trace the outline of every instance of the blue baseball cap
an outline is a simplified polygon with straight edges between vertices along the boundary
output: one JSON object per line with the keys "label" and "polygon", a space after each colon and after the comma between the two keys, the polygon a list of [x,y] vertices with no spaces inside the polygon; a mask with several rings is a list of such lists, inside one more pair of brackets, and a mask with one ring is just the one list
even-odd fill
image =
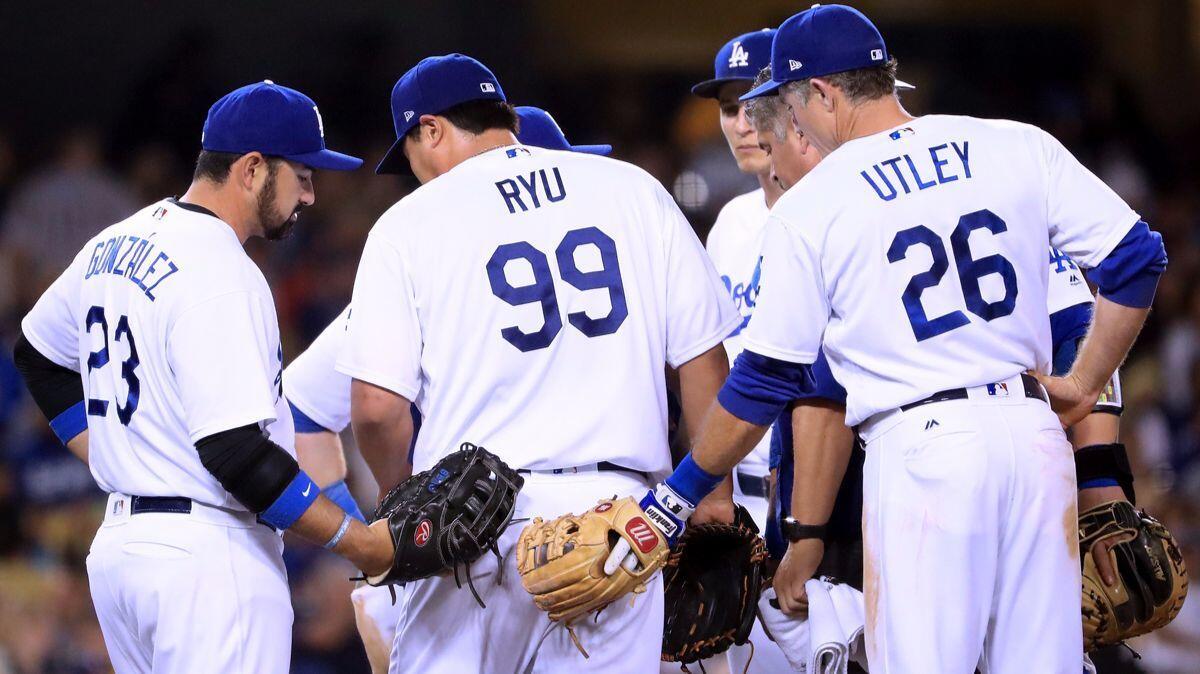
{"label": "blue baseball cap", "polygon": [[718,51],[714,61],[714,78],[695,84],[691,89],[692,93],[700,97],[715,98],[720,87],[728,82],[741,81],[752,82],[763,68],[771,63],[772,40],[776,32],[774,29],[765,28],[758,31],[743,34],[730,40]]}
{"label": "blue baseball cap", "polygon": [[783,83],[886,64],[890,57],[881,34],[873,23],[859,11],[844,5],[818,5],[788,18],[776,31],[771,54],[772,78],[741,97],[743,101],[762,96],[773,95]]}
{"label": "blue baseball cap", "polygon": [[406,133],[418,124],[422,115],[439,113],[461,103],[476,100],[507,100],[495,75],[483,64],[469,56],[453,53],[445,55],[425,58],[401,77],[394,86],[391,96],[391,110],[397,139],[376,168],[376,174],[405,173],[406,160],[403,154],[403,142]]}
{"label": "blue baseball cap", "polygon": [[547,111],[533,106],[520,106],[515,109],[520,121],[517,139],[521,144],[548,149],[572,151],[600,155],[609,155],[613,147],[607,144],[573,145],[569,143],[558,124]]}
{"label": "blue baseball cap", "polygon": [[364,163],[361,159],[327,149],[325,145],[323,123],[319,110],[313,100],[299,91],[265,80],[235,90],[219,99],[209,110],[202,132],[202,149],[210,151],[243,154],[256,151],[269,156],[278,156],[316,169],[351,170],[359,168]]}

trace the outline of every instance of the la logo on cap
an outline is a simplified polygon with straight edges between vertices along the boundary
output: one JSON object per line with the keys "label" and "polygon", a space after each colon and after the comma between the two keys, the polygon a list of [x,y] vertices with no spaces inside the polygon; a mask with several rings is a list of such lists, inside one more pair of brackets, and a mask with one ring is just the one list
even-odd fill
{"label": "la logo on cap", "polygon": [[789,70],[794,71],[799,69],[802,67],[802,63],[793,59],[789,59]]}
{"label": "la logo on cap", "polygon": [[495,87],[492,83],[486,82],[481,82],[480,87],[481,91],[485,93],[495,93]]}
{"label": "la logo on cap", "polygon": [[740,41],[734,43],[729,60],[729,68],[740,67],[744,67],[749,65],[748,60],[748,53],[742,45]]}

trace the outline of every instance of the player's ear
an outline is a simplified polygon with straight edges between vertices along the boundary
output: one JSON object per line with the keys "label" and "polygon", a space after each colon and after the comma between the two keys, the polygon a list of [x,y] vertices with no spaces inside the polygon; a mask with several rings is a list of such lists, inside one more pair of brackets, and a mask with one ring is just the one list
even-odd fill
{"label": "player's ear", "polygon": [[252,190],[258,177],[266,175],[268,170],[266,157],[256,150],[242,156],[231,165],[229,180],[248,190]]}
{"label": "player's ear", "polygon": [[445,132],[444,123],[444,119],[434,115],[428,114],[420,116],[419,123],[419,130],[420,142],[427,144],[430,147],[436,147],[444,137]]}
{"label": "player's ear", "polygon": [[808,82],[811,89],[809,103],[812,104],[815,99],[816,104],[821,105],[826,112],[831,112],[833,109],[833,95],[834,89],[828,81],[821,78],[813,78]]}

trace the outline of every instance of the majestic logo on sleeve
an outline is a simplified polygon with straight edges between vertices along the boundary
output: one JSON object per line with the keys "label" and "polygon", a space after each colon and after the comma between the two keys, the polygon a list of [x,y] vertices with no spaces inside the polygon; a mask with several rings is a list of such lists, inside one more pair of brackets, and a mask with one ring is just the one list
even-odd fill
{"label": "majestic logo on sleeve", "polygon": [[749,65],[749,56],[747,52],[740,41],[734,43],[728,63],[730,68],[745,67]]}

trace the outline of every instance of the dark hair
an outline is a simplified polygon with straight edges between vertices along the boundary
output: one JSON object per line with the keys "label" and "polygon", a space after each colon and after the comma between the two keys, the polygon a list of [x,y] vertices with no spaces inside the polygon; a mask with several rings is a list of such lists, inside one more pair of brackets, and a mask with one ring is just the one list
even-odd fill
{"label": "dark hair", "polygon": [[[232,164],[248,153],[233,153],[202,150],[197,159],[193,175],[193,180],[206,179],[221,185],[228,178]],[[274,166],[281,158],[270,156],[266,156],[270,171],[274,173]]]}
{"label": "dark hair", "polygon": [[[478,134],[491,129],[507,130],[515,134],[519,131],[519,120],[513,107],[505,101],[491,100],[474,100],[460,103],[436,114],[445,118],[456,127],[471,134]],[[419,124],[407,132],[409,137],[416,137],[419,133]]]}
{"label": "dark hair", "polygon": [[[885,64],[826,75],[820,77],[841,90],[848,100],[853,103],[860,103],[881,98],[895,93],[895,86],[898,63],[893,56]],[[802,101],[806,103],[810,89],[808,80],[797,81],[795,90],[800,96]]]}

